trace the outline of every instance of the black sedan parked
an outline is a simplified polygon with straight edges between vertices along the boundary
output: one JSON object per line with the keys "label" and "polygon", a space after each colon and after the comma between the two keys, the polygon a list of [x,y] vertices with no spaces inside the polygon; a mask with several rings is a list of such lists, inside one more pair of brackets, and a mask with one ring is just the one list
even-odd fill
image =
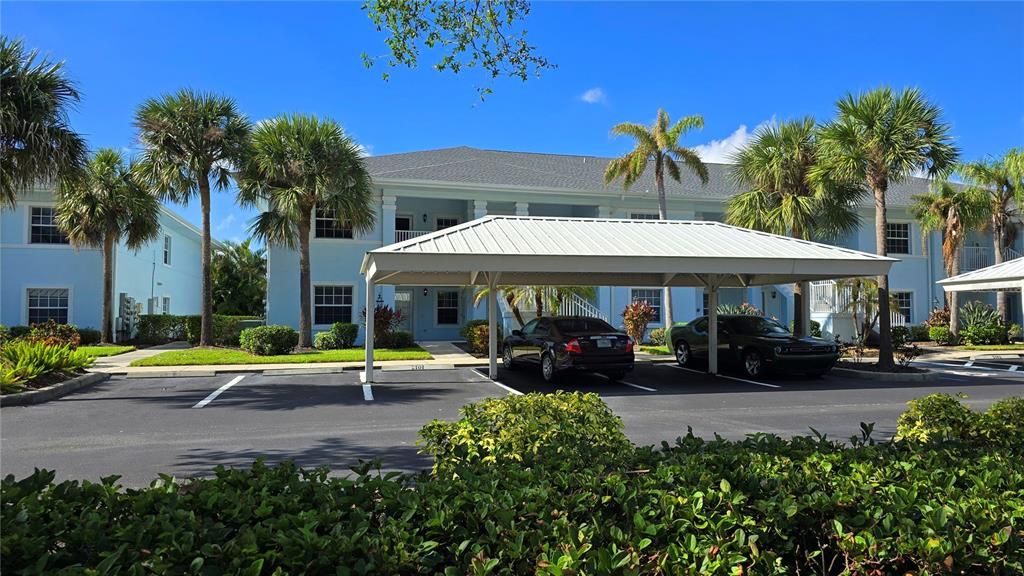
{"label": "black sedan parked", "polygon": [[[760,316],[742,315],[719,315],[718,359],[720,364],[738,365],[748,377],[757,377],[769,370],[793,373],[805,373],[816,376],[825,374],[834,366],[840,354],[837,344],[818,338],[797,338],[774,320]],[[709,354],[708,337],[709,319],[704,315],[684,325],[676,325],[671,328],[667,340],[671,343],[678,363],[682,366],[689,366],[698,360],[706,360]]]}
{"label": "black sedan parked", "polygon": [[614,380],[620,379],[634,367],[633,342],[626,334],[615,329],[605,321],[598,318],[574,316],[560,317],[540,317],[529,322],[520,330],[515,330],[504,341],[502,350],[503,366],[510,370],[521,365],[539,366],[544,380],[550,382],[567,369],[601,373]]}

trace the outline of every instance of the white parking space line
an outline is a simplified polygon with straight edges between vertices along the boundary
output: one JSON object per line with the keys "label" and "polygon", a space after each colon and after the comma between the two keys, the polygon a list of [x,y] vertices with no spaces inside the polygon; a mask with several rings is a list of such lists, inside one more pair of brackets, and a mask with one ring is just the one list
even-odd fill
{"label": "white parking space line", "polygon": [[244,375],[236,376],[236,377],[213,392],[205,398],[193,406],[193,408],[203,408],[209,404],[222,393],[236,384],[246,377]]}
{"label": "white parking space line", "polygon": [[[717,377],[760,386],[772,388],[782,388],[782,386],[778,385],[760,382],[720,374],[716,374]],[[693,369],[687,368],[672,364],[664,364],[662,365],[693,373],[707,375],[709,373]]]}
{"label": "white parking space line", "polygon": [[365,402],[366,401],[373,401],[374,399],[372,390],[372,386],[369,384],[363,384],[362,389]]}
{"label": "white parking space line", "polygon": [[473,369],[473,373],[474,372],[482,377],[487,381],[503,389],[509,393],[513,395],[523,395],[524,393],[501,383],[496,380],[493,380],[485,374],[482,370],[478,369]]}
{"label": "white parking space line", "polygon": [[657,389],[628,382],[622,381],[618,382],[627,386],[646,391],[651,392],[657,392]]}

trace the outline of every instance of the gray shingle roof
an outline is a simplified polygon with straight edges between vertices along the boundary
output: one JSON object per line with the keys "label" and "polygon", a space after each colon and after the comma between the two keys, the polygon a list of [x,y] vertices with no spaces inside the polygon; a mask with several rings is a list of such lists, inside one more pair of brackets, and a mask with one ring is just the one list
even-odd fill
{"label": "gray shingle roof", "polygon": [[[578,192],[592,192],[621,191],[621,181],[605,185],[603,179],[604,170],[611,158],[605,157],[488,150],[462,146],[458,147],[374,156],[366,159],[374,179],[380,181],[424,181],[470,185],[509,186]],[[724,200],[740,191],[730,178],[728,164],[708,163],[709,183],[703,186],[695,176],[685,172],[681,184],[667,178],[666,185],[668,195],[684,198],[715,200]],[[890,185],[888,203],[894,206],[908,206],[911,202],[911,196],[928,192],[929,179],[912,178],[906,182]],[[649,168],[647,173],[630,189],[634,192],[655,191],[653,170]]]}

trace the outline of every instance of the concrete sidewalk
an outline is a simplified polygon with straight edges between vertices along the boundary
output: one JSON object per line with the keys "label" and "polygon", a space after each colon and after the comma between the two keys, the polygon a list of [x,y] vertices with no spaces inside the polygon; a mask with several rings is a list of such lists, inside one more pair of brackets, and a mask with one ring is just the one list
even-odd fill
{"label": "concrete sidewalk", "polygon": [[111,371],[126,368],[134,361],[151,357],[166,351],[187,349],[192,346],[186,342],[173,342],[170,343],[137,350],[113,356],[101,357],[97,358],[90,370],[95,372],[118,373]]}

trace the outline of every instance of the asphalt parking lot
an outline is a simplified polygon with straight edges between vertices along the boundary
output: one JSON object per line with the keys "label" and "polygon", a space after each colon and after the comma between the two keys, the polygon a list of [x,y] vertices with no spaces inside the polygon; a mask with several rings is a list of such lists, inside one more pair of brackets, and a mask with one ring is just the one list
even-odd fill
{"label": "asphalt parking lot", "polygon": [[697,435],[736,438],[758,431],[787,435],[808,433],[810,428],[842,440],[858,432],[860,422],[876,422],[876,437],[890,436],[907,400],[937,391],[968,394],[967,402],[979,409],[1002,397],[1024,394],[1024,373],[952,367],[934,367],[941,372],[934,382],[915,384],[881,383],[830,376],[823,378],[769,378],[756,381],[710,376],[665,364],[642,364],[621,383],[592,375],[568,375],[554,386],[545,384],[533,370],[500,371],[498,384],[477,369],[377,371],[377,382],[365,386],[358,371],[330,374],[259,373],[173,378],[116,378],[37,407],[4,407],[0,413],[0,473],[23,476],[36,467],[55,469],[60,477],[94,479],[118,473],[126,485],[147,485],[160,471],[179,477],[210,474],[216,465],[246,466],[261,455],[271,461],[293,459],[305,467],[326,466],[341,475],[361,459],[379,458],[386,470],[414,471],[429,467],[429,460],[416,452],[417,431],[432,418],[457,419],[459,406],[488,397],[561,389],[597,392],[623,418],[628,436],[637,444],[657,444],[684,434],[690,426]]}

